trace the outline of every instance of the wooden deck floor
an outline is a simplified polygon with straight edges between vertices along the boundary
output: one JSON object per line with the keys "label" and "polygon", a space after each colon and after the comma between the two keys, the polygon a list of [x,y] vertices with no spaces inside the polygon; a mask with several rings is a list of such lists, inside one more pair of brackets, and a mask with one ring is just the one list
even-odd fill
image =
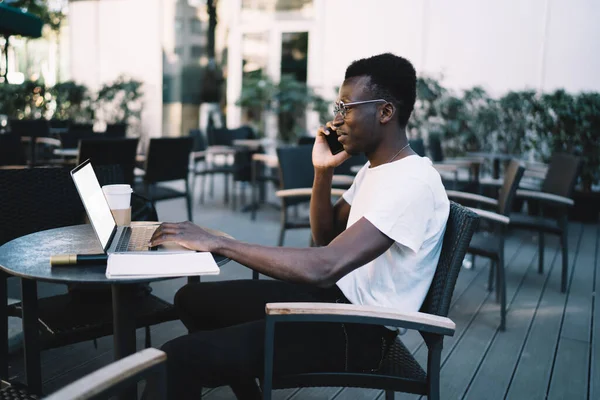
{"label": "wooden deck floor", "polygon": [[[488,267],[484,259],[478,259],[473,269],[463,269],[459,276],[449,315],[457,325],[456,335],[445,340],[442,362],[441,391],[443,399],[545,399],[600,399],[600,305],[595,295],[600,279],[597,273],[600,225],[573,223],[570,228],[569,245],[569,282],[567,294],[560,293],[560,257],[557,238],[546,239],[545,274],[537,273],[538,248],[534,235],[524,232],[512,232],[506,244],[507,280],[507,328],[505,332],[498,331],[499,308],[494,295],[486,290]],[[96,349],[92,341],[42,352],[44,393],[49,393],[82,376],[112,361],[112,336],[98,339]],[[217,198],[202,206],[196,206],[194,220],[203,225],[223,230],[242,240],[269,245],[276,244],[280,215],[272,209],[261,210],[256,221],[252,222],[247,214],[232,211],[220,204],[221,198]],[[338,388],[313,388],[298,390],[276,391],[276,399],[383,399],[382,391]],[[186,332],[180,322],[170,322],[152,328],[153,345],[157,346]],[[160,219],[175,221],[185,218],[184,201],[174,200],[158,204]],[[426,359],[426,350],[418,333],[410,332],[401,338],[422,364]],[[221,275],[212,279],[247,279],[252,276],[248,269],[233,262],[222,269]],[[153,285],[155,294],[171,301],[175,292],[185,281],[178,279]],[[306,246],[308,241],[308,230],[288,233],[286,246]],[[234,395],[227,387],[206,390],[205,400],[232,399]],[[10,371],[13,377],[22,378],[23,367],[22,356],[18,354],[12,357]],[[39,290],[41,296],[64,290],[61,286],[41,284]],[[18,296],[17,280],[9,280],[11,298]],[[143,330],[138,330],[138,346],[142,349],[144,337]],[[398,398],[408,398],[416,396],[396,394]]]}

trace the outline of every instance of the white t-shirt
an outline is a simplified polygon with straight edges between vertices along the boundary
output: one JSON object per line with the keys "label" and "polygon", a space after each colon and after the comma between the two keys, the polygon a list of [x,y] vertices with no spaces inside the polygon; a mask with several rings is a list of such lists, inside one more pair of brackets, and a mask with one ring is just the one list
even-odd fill
{"label": "white t-shirt", "polygon": [[352,185],[343,197],[351,206],[347,228],[363,217],[395,242],[387,251],[369,263],[360,267],[341,278],[337,283],[338,287],[353,304],[388,307],[407,312],[419,310],[430,287],[439,258],[444,234],[449,212],[449,201],[439,174],[433,167],[429,159],[414,155],[372,168],[368,162],[358,173]]}

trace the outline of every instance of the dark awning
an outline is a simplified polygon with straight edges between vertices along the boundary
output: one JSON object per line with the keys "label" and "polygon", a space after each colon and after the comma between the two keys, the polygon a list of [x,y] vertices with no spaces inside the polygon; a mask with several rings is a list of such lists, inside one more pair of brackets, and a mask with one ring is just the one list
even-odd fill
{"label": "dark awning", "polygon": [[34,15],[20,10],[19,8],[8,6],[0,3],[0,35],[18,35],[36,38],[41,37],[42,27],[43,24],[41,19]]}

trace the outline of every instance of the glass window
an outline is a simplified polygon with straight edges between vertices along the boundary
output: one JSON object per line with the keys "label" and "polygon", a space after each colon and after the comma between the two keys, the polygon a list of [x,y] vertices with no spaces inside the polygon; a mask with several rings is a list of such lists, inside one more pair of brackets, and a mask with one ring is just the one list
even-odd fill
{"label": "glass window", "polygon": [[182,57],[183,57],[184,50],[183,47],[175,47],[174,52],[177,56]]}
{"label": "glass window", "polygon": [[190,19],[191,32],[194,34],[202,34],[202,24],[200,20],[196,18],[191,18],[193,19]]}
{"label": "glass window", "polygon": [[297,81],[306,83],[307,77],[307,63],[308,41],[308,32],[289,32],[282,34],[281,73],[282,75],[287,74],[292,75]]}
{"label": "glass window", "polygon": [[313,0],[242,0],[242,10],[250,10],[273,11],[297,11],[308,8],[312,8]]}
{"label": "glass window", "polygon": [[196,45],[192,45],[190,49],[190,57],[193,58],[199,58],[206,54],[205,53],[204,47]]}
{"label": "glass window", "polygon": [[183,18],[175,18],[174,24],[174,28],[176,33],[180,33],[183,32],[184,28],[184,22]]}

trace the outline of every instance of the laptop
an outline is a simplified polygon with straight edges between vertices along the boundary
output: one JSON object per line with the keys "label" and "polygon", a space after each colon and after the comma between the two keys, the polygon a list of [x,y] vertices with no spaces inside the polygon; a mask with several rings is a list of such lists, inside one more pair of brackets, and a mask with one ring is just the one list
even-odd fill
{"label": "laptop", "polygon": [[117,225],[108,204],[91,163],[89,159],[72,169],[71,175],[77,190],[96,235],[102,246],[103,250],[106,254],[133,252],[143,252],[152,250],[178,252],[194,252],[184,247],[174,244],[163,245],[152,248],[148,247],[148,243],[154,232],[158,227],[159,223],[144,226],[130,227]]}

